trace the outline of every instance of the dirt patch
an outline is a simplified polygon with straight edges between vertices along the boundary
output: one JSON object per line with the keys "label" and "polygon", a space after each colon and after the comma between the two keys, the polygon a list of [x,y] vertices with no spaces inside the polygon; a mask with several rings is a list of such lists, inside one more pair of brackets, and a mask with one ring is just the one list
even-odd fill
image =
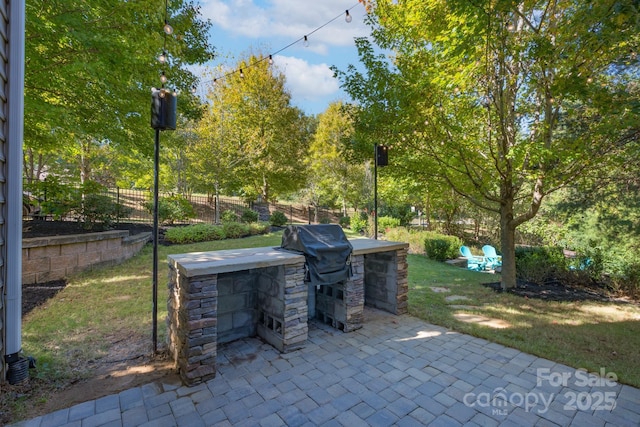
{"label": "dirt patch", "polygon": [[4,425],[22,420],[27,420],[63,409],[84,402],[120,392],[132,388],[158,381],[167,384],[180,384],[180,379],[173,368],[173,364],[165,352],[153,356],[148,350],[139,348],[126,337],[122,337],[122,344],[114,346],[103,360],[91,361],[91,378],[66,381],[45,380],[37,376],[37,368],[30,370],[29,378],[18,385],[0,384],[0,425]]}
{"label": "dirt patch", "polygon": [[[113,336],[106,337],[110,343],[108,354],[98,359],[84,362],[83,370],[90,372],[81,378],[64,381],[38,378],[39,361],[36,361],[36,368],[30,370],[28,379],[17,385],[0,384],[0,426],[46,414],[84,402],[120,392],[124,390],[157,381],[179,384],[180,380],[166,351],[161,346],[157,355],[153,353],[148,340],[136,340],[129,336]],[[100,229],[85,229],[82,224],[73,222],[35,220],[23,222],[23,238],[89,233],[104,230]],[[23,285],[22,302],[22,315],[24,316],[53,297],[67,285],[65,279],[41,284]],[[131,235],[153,231],[151,224],[123,223],[110,228],[114,230],[128,230]],[[159,244],[163,243],[164,230],[159,228]]]}
{"label": "dirt patch", "polygon": [[[609,296],[604,291],[600,291],[593,289],[573,287],[566,285],[554,280],[546,282],[542,284],[518,281],[516,287],[508,289],[507,292],[526,298],[530,298],[553,301],[617,301],[617,299]],[[485,283],[484,286],[488,287],[497,292],[503,292],[500,282]]]}

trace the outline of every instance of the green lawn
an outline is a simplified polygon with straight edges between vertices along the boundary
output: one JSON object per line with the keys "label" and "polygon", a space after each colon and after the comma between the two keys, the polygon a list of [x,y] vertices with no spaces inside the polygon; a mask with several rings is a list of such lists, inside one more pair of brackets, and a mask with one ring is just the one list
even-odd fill
{"label": "green lawn", "polygon": [[[421,255],[409,255],[409,313],[428,322],[473,335],[577,368],[584,368],[592,372],[599,372],[601,368],[616,374],[620,381],[640,388],[640,372],[637,368],[637,350],[640,346],[640,308],[639,304],[603,302],[558,302],[529,299],[506,293],[497,293],[481,284],[499,281],[499,276],[471,271],[429,260]],[[446,301],[450,296],[456,296],[454,301]],[[437,288],[446,288],[449,292],[435,292],[443,290]],[[467,299],[455,299],[459,296]]]}
{"label": "green lawn", "polygon": [[[473,272],[429,260],[420,255],[409,255],[409,313],[430,322],[490,340],[575,367],[597,372],[601,367],[616,374],[621,382],[640,387],[640,373],[637,368],[637,350],[640,346],[640,309],[637,304],[621,304],[593,302],[558,303],[523,298],[508,294],[498,294],[480,284],[499,280],[499,276]],[[32,311],[23,321],[23,351],[38,358],[38,377],[64,382],[91,375],[91,361],[105,356],[110,346],[121,337],[130,337],[143,348],[151,348],[151,294],[152,248],[149,244],[138,256],[118,266],[98,269],[71,278],[66,288],[46,304]],[[174,246],[160,246],[159,251],[159,267],[158,342],[165,343],[167,254],[250,247],[280,246],[281,233],[240,239]],[[449,292],[436,292],[431,288],[446,288]],[[453,301],[446,301],[451,296],[466,297]]]}

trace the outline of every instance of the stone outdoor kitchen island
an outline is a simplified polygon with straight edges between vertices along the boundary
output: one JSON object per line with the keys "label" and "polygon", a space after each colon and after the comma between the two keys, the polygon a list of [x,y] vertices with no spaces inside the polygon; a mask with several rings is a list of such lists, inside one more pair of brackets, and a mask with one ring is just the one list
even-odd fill
{"label": "stone outdoor kitchen island", "polygon": [[[315,286],[306,282],[305,255],[270,247],[169,255],[168,312],[167,320],[169,349],[183,382],[188,385],[194,385],[215,377],[218,344],[256,335],[284,353],[304,347],[308,336],[308,323],[311,317],[346,332],[362,327],[364,304],[398,314],[407,313],[407,266],[406,259],[408,244],[367,239],[355,239],[350,241],[354,249],[350,258],[351,275],[347,281],[330,285]],[[314,293],[310,299],[309,291]]]}

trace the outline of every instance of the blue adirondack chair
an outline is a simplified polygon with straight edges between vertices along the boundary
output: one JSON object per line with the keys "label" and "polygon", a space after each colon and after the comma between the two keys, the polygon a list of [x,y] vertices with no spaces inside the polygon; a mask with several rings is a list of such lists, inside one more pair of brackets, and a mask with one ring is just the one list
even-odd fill
{"label": "blue adirondack chair", "polygon": [[466,246],[460,246],[460,252],[463,257],[467,259],[467,267],[469,270],[480,271],[484,270],[486,265],[486,261],[485,257],[481,256],[476,256],[472,254],[470,249]]}
{"label": "blue adirondack chair", "polygon": [[492,270],[497,267],[501,267],[502,260],[501,256],[497,254],[496,250],[493,246],[489,245],[484,245],[482,249],[486,262],[486,267]]}

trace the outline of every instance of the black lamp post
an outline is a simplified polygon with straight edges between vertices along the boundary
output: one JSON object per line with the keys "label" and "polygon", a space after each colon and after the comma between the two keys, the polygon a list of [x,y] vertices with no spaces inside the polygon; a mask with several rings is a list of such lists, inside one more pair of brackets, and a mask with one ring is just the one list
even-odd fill
{"label": "black lamp post", "polygon": [[388,147],[381,145],[375,144],[375,151],[374,156],[375,160],[374,165],[374,239],[377,239],[378,233],[378,213],[377,180],[377,168],[389,165],[388,164]]}
{"label": "black lamp post", "polygon": [[155,131],[154,162],[154,198],[153,221],[153,261],[152,284],[152,303],[153,315],[152,324],[153,329],[152,333],[153,349],[155,354],[157,351],[157,311],[158,289],[157,275],[158,271],[158,206],[159,170],[159,143],[161,130],[176,130],[176,113],[177,99],[176,94],[163,88],[159,89],[153,88],[152,91],[151,114],[151,126]]}

